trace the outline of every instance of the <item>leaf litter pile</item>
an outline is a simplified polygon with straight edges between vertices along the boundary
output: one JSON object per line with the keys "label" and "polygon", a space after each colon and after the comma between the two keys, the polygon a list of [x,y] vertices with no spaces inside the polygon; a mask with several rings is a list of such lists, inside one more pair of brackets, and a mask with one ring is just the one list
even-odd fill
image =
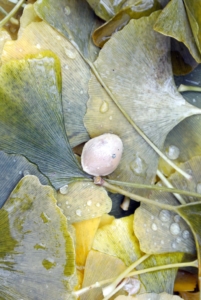
{"label": "leaf litter pile", "polygon": [[[0,217],[0,300],[34,299],[127,300],[136,299],[149,300],[200,299],[201,269],[201,137],[200,133],[201,119],[200,87],[201,83],[201,0],[118,0],[64,0],[10,1],[2,0],[0,11]],[[120,137],[123,143],[123,154],[119,165],[110,175],[95,178],[83,171],[80,158],[85,142],[106,133],[114,134]]]}

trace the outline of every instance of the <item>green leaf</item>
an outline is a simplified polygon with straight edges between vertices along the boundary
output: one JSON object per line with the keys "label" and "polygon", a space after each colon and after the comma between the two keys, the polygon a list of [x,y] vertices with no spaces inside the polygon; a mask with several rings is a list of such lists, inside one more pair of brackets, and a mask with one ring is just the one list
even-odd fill
{"label": "green leaf", "polygon": [[58,2],[54,0],[41,0],[36,2],[34,5],[36,11],[39,16],[53,27],[55,28],[67,38],[84,57],[89,59],[93,61],[97,57],[98,49],[93,44],[91,40],[91,32],[95,29],[97,25],[100,25],[100,21],[99,21],[86,1],[80,0],[61,0]]}
{"label": "green leaf", "polygon": [[89,84],[89,90],[90,98],[88,102],[88,108],[85,116],[84,123],[91,137],[99,135],[103,133],[110,132],[114,133],[120,136],[124,145],[124,152],[120,165],[110,177],[123,181],[136,182],[151,183],[155,176],[158,162],[158,156],[142,137],[138,134],[122,112],[121,107],[133,122],[134,121],[149,139],[160,149],[162,149],[165,138],[168,132],[177,124],[186,117],[201,112],[196,108],[189,105],[177,91],[176,87],[173,80],[169,54],[169,38],[155,32],[152,28],[160,12],[154,12],[148,17],[144,17],[137,20],[132,20],[119,32],[113,35],[100,52],[99,56],[94,65],[106,85],[112,93],[118,106],[113,102],[97,79],[93,74]]}
{"label": "green leaf", "polygon": [[16,185],[22,177],[29,174],[37,176],[42,184],[49,184],[49,183],[46,177],[41,174],[38,170],[36,166],[27,161],[25,157],[17,155],[9,155],[2,151],[0,151],[0,171],[1,169],[0,178],[0,187],[1,185],[0,194],[0,209],[2,206],[6,201],[12,191]]}
{"label": "green leaf", "polygon": [[[47,24],[44,22],[33,22],[26,27],[25,27],[19,39],[8,43],[5,45],[3,54],[1,59],[3,63],[12,59],[24,58],[24,55],[41,53],[40,51],[48,49],[55,53],[59,58],[61,63],[62,81],[62,99],[63,113],[66,130],[71,146],[74,147],[88,140],[89,136],[83,123],[83,118],[86,111],[86,103],[88,99],[88,95],[87,91],[88,87],[88,83],[90,76],[90,71],[89,67],[82,58],[76,49],[71,45],[67,39]],[[24,11],[24,18],[28,12]]]}
{"label": "green leaf", "polygon": [[26,176],[21,180],[12,193],[9,199],[0,211],[0,291],[1,299],[7,299],[11,300],[20,299],[33,299],[33,294],[36,299],[42,299],[46,300],[55,299],[74,299],[70,294],[76,283],[74,274],[75,270],[74,248],[72,238],[68,232],[67,221],[61,210],[57,207],[53,189],[47,186],[42,186],[39,181],[35,176]]}
{"label": "green leaf", "polygon": [[93,40],[95,44],[99,47],[102,47],[110,38],[115,32],[120,30],[132,19],[138,19],[144,16],[148,16],[149,15],[154,11],[160,8],[158,4],[157,0],[153,0],[155,1],[144,1],[138,2],[133,5],[125,7],[121,10],[111,19],[100,27],[95,30],[93,34]]}
{"label": "green leaf", "polygon": [[185,205],[183,205],[177,208],[178,213],[182,216],[187,223],[191,229],[194,235],[197,249],[197,253],[199,266],[198,277],[199,275],[199,284],[201,284],[201,235],[200,231],[201,223],[201,203],[197,202],[199,203],[193,203]]}
{"label": "green leaf", "polygon": [[57,57],[50,52],[45,53],[17,61],[11,61],[1,67],[0,78],[0,148],[8,153],[13,153],[22,154],[38,166],[41,172],[47,176],[56,189],[77,178],[83,178],[86,176],[79,166],[73,154],[66,135],[61,104],[61,88],[60,65]]}
{"label": "green leaf", "polygon": [[189,22],[184,5],[182,0],[173,0],[168,3],[168,4],[162,11],[155,23],[154,28],[157,31],[165,35],[170,36],[183,43],[184,43],[189,50],[191,54],[198,63],[200,63],[201,61],[201,55],[197,46],[195,42],[193,34]]}
{"label": "green leaf", "polygon": [[200,53],[201,53],[201,33],[200,29],[201,23],[201,5],[200,7],[201,1],[199,0],[184,0],[184,2],[187,13],[192,30],[194,37],[196,43]]}

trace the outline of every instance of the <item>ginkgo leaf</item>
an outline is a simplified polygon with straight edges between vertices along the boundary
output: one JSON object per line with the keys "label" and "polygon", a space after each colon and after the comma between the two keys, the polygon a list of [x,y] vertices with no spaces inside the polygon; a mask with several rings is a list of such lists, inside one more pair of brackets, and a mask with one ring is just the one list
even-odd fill
{"label": "ginkgo leaf", "polygon": [[[140,207],[135,211],[134,228],[135,233],[139,240],[140,244],[141,250],[147,253],[162,253],[179,251],[194,254],[196,249],[194,239],[188,224],[180,217],[176,211],[169,211],[153,205],[149,205],[141,203]],[[176,188],[193,192],[201,193],[201,182],[200,177],[201,157],[195,157],[190,160],[180,165],[180,168],[190,174],[192,177],[191,181],[184,179],[181,175],[176,172],[168,178],[169,182]],[[173,194],[153,191],[150,195],[149,198],[165,204],[176,206],[180,204]],[[191,202],[200,201],[200,199],[198,198],[182,195],[183,201],[187,203]]]}
{"label": "ginkgo leaf", "polygon": [[20,19],[20,27],[18,33],[18,40],[21,37],[26,27],[33,22],[40,22],[41,20],[36,13],[34,9],[32,4],[28,4],[24,7],[22,15]]}
{"label": "ginkgo leaf", "polygon": [[135,122],[148,138],[161,150],[167,133],[177,124],[185,118],[193,114],[199,114],[200,110],[188,104],[184,99],[177,91],[173,80],[169,54],[169,38],[155,32],[152,28],[160,12],[158,11],[153,13],[148,17],[144,17],[137,20],[132,20],[121,31],[114,34],[101,50],[98,58],[94,64],[97,71],[105,84],[109,89],[119,108],[113,102],[97,79],[93,74],[89,84],[89,90],[90,98],[88,102],[88,108],[85,116],[84,123],[91,137],[99,135],[103,133],[110,132],[114,133],[120,136],[124,145],[124,151],[120,165],[110,177],[123,181],[148,183],[152,182],[156,172],[158,161],[158,156],[142,137],[137,133],[121,111],[121,107],[131,120]]}
{"label": "ginkgo leaf", "polygon": [[55,28],[67,38],[83,56],[93,61],[96,59],[98,52],[98,48],[94,46],[91,40],[91,34],[94,29],[98,26],[100,26],[100,22],[91,9],[87,2],[82,0],[76,0],[72,1],[68,0],[61,0],[58,2],[54,0],[38,0],[34,5],[36,11],[39,16],[53,27]]}
{"label": "ginkgo leaf", "polygon": [[[116,277],[127,268],[126,267],[125,265],[119,258],[106,254],[92,250],[91,250],[88,255],[85,267],[84,278],[83,282],[82,287],[85,287],[95,283],[95,282],[99,281],[104,280],[107,278],[112,278]],[[79,298],[82,300],[102,300],[103,298],[102,290],[101,288],[97,288],[92,290],[91,290],[84,294]],[[121,290],[120,294],[127,294],[127,293]]]}
{"label": "ginkgo leaf", "polygon": [[46,177],[41,174],[38,170],[36,166],[27,161],[25,157],[17,155],[9,155],[2,151],[0,151],[0,187],[1,185],[0,194],[0,208],[2,207],[5,202],[8,198],[10,194],[22,177],[29,174],[37,176],[42,184],[49,184],[49,183]]}
{"label": "ginkgo leaf", "polygon": [[115,16],[98,28],[93,32],[93,40],[95,44],[99,47],[101,47],[109,40],[113,33],[120,30],[132,19],[138,19],[141,17],[150,15],[152,12],[156,10],[161,8],[156,0],[152,1],[145,1],[134,3],[134,5],[128,6],[127,6],[118,12]]}
{"label": "ginkgo leaf", "polygon": [[[90,74],[89,66],[83,60],[78,52],[68,41],[68,40],[47,24],[44,22],[33,22],[25,27],[18,40],[9,42],[5,45],[2,57],[2,62],[4,63],[14,58],[21,59],[27,54],[35,54],[40,53],[40,51],[48,49],[55,53],[59,58],[61,63],[62,79],[62,103],[64,120],[67,133],[71,146],[74,147],[88,140],[89,136],[83,123],[83,118],[86,111],[86,103],[88,99],[88,95],[87,91]],[[31,11],[31,7],[33,11],[33,4],[28,11],[26,10],[22,16],[22,17]]]}
{"label": "ginkgo leaf", "polygon": [[201,41],[200,34],[201,16],[201,10],[199,1],[195,0],[184,0],[184,2],[188,17],[190,22],[194,37],[195,41],[200,52],[201,52]]}
{"label": "ginkgo leaf", "polygon": [[201,235],[200,231],[201,221],[201,203],[199,202],[195,203],[192,203],[180,206],[177,207],[177,211],[183,218],[187,223],[191,229],[194,235],[197,251],[198,260],[198,264],[199,268],[198,272],[199,286],[201,283]]}
{"label": "ginkgo leaf", "polygon": [[[120,259],[128,266],[141,257],[142,257],[143,253],[140,248],[138,240],[133,231],[133,214],[131,216],[119,219],[116,219],[109,225],[104,226],[98,229],[94,239],[93,245],[93,249],[97,251],[117,257]],[[157,272],[147,273],[139,275],[139,278],[144,287],[147,292],[160,292],[165,291],[171,293],[173,293],[174,281],[176,274],[176,269],[171,269]],[[183,253],[169,253],[167,254],[153,255],[140,264],[136,269],[144,269],[156,266],[179,262],[183,259]]]}
{"label": "ginkgo leaf", "polygon": [[76,284],[75,274],[75,259],[73,241],[68,231],[66,218],[56,204],[56,200],[54,197],[54,190],[50,187],[41,185],[37,177],[28,175],[22,179],[13,191],[9,199],[0,211],[0,256],[1,260],[0,267],[0,294],[1,299],[34,299],[42,299],[46,300],[53,299],[75,299],[70,293]]}
{"label": "ginkgo leaf", "polygon": [[176,295],[173,295],[165,293],[155,294],[157,293],[146,293],[144,294],[138,295],[134,297],[128,296],[119,296],[114,300],[182,300],[182,298]]}
{"label": "ginkgo leaf", "polygon": [[60,67],[58,59],[52,52],[45,52],[45,53],[20,60],[14,60],[2,65],[0,73],[0,148],[8,153],[12,153],[21,154],[37,165],[41,172],[47,176],[55,188],[59,188],[76,178],[83,178],[86,176],[80,167],[72,151],[67,138],[64,125],[61,102],[61,88]]}
{"label": "ginkgo leaf", "polygon": [[94,184],[93,182],[79,181],[80,182],[75,182],[68,185],[65,192],[62,192],[62,188],[57,194],[57,199],[59,207],[60,206],[68,220],[71,223],[79,222],[85,220],[102,216],[103,214],[108,213],[111,209],[112,202],[105,189]]}
{"label": "ginkgo leaf", "polygon": [[198,48],[196,44],[186,12],[183,1],[181,0],[173,0],[168,3],[168,4],[162,11],[155,23],[154,26],[154,30],[155,30],[165,35],[170,36],[181,42],[183,42],[189,50],[191,54],[197,62],[201,63],[201,55]]}

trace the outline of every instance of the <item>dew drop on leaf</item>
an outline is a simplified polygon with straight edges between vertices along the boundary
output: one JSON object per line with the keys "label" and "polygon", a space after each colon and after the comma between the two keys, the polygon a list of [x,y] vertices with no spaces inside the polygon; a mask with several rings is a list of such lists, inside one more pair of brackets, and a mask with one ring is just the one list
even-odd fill
{"label": "dew drop on leaf", "polygon": [[167,150],[166,153],[167,156],[172,160],[174,160],[178,158],[180,153],[180,152],[179,148],[173,145],[170,145]]}
{"label": "dew drop on leaf", "polygon": [[140,158],[137,154],[132,162],[131,161],[130,168],[136,175],[143,176],[147,168],[147,166],[143,159],[141,158]]}
{"label": "dew drop on leaf", "polygon": [[158,228],[156,224],[154,222],[151,227],[153,229],[151,230],[157,231]]}
{"label": "dew drop on leaf", "polygon": [[82,214],[82,211],[79,209],[76,210],[76,215],[79,216],[83,215]]}
{"label": "dew drop on leaf", "polygon": [[101,104],[100,109],[101,114],[102,113],[106,113],[108,111],[109,107],[108,102],[105,101]]}
{"label": "dew drop on leaf", "polygon": [[179,234],[181,230],[179,225],[177,224],[179,223],[172,223],[170,226],[170,233],[173,235],[178,235]]}
{"label": "dew drop on leaf", "polygon": [[71,11],[70,7],[68,6],[66,6],[64,10],[66,15],[68,15],[66,16],[70,15]]}
{"label": "dew drop on leaf", "polygon": [[170,221],[171,215],[171,213],[167,210],[161,210],[159,214],[159,217],[162,222],[166,222]]}
{"label": "dew drop on leaf", "polygon": [[174,221],[178,223],[180,221],[181,217],[179,215],[175,215],[174,217]]}
{"label": "dew drop on leaf", "polygon": [[68,185],[65,185],[59,189],[60,193],[64,195],[65,194],[67,194],[68,190]]}
{"label": "dew drop on leaf", "polygon": [[200,181],[197,185],[196,190],[197,188],[197,193],[201,194],[201,183]]}
{"label": "dew drop on leaf", "polygon": [[75,59],[76,57],[76,52],[73,50],[67,49],[69,48],[64,48],[65,53],[67,57],[71,59]]}
{"label": "dew drop on leaf", "polygon": [[190,236],[190,232],[188,230],[184,230],[182,234],[182,235],[184,239],[188,239]]}

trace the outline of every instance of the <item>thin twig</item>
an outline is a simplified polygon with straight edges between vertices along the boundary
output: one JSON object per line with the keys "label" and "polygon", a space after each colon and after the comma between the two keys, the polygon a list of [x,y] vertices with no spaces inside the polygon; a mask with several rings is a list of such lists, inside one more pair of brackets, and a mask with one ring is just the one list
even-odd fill
{"label": "thin twig", "polygon": [[20,0],[14,7],[5,17],[4,19],[0,21],[0,28],[4,26],[15,14],[25,1],[26,0]]}

